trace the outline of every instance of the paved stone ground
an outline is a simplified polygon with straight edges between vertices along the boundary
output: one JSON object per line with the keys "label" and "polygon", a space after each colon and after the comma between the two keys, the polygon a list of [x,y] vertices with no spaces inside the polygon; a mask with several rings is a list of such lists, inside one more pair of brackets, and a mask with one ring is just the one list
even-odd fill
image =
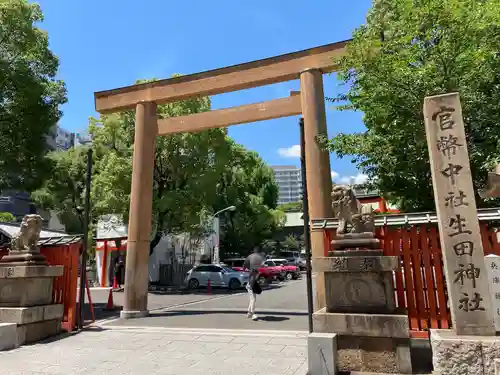
{"label": "paved stone ground", "polygon": [[143,375],[165,374],[170,375],[227,375],[236,372],[240,375],[307,375],[307,340],[305,334],[290,332],[258,332],[207,330],[182,330],[154,328],[142,329],[122,329],[85,331],[65,338],[23,347],[7,352],[0,352],[0,375],[7,375],[100,375],[104,374]]}

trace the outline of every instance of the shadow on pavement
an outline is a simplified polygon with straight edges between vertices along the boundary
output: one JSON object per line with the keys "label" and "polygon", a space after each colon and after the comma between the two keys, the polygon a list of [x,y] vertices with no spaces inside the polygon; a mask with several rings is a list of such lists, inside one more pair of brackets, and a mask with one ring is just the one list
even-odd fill
{"label": "shadow on pavement", "polygon": [[[152,312],[149,317],[151,318],[158,317],[191,316],[200,315],[228,314],[226,315],[246,315],[247,313],[245,310],[242,309],[238,310],[172,310],[161,312]],[[260,320],[267,320],[263,317],[268,317],[267,321],[277,321],[288,320],[287,316],[307,316],[307,312],[284,312],[282,311],[278,312],[274,312],[271,310],[261,310],[257,311]],[[279,316],[283,316],[280,319]]]}
{"label": "shadow on pavement", "polygon": [[[115,304],[115,310],[106,310],[107,303],[93,303],[95,319],[96,321],[104,319],[113,318],[120,318],[120,311],[123,309],[122,306],[118,306]],[[86,323],[92,321],[92,316],[89,303],[84,303],[83,318]],[[77,312],[78,310],[78,302],[77,304]]]}
{"label": "shadow on pavement", "polygon": [[279,322],[288,320],[291,319],[287,317],[273,316],[266,315],[266,316],[259,315],[258,320],[262,321],[271,322]]}
{"label": "shadow on pavement", "polygon": [[[190,290],[190,289],[166,290],[159,290],[149,291],[149,294],[160,295],[209,295],[208,291],[205,289]],[[235,290],[223,289],[217,289],[213,288],[210,294],[213,295],[224,295],[239,294],[245,291],[242,289]]]}
{"label": "shadow on pavement", "polygon": [[[162,295],[176,295],[180,294],[199,295],[207,295],[208,293],[207,288],[192,289],[182,288],[174,289],[176,288],[162,288],[156,287],[156,289],[149,290],[149,294]],[[232,290],[225,288],[212,287],[211,295],[228,295],[246,293],[246,289],[242,288],[236,290]],[[269,290],[278,289],[283,286],[279,284],[272,284],[263,286],[262,290]]]}

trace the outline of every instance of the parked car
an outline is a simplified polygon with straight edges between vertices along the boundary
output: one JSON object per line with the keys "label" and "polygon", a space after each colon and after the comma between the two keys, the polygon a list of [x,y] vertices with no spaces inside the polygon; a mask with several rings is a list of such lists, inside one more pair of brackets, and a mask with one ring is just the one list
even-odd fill
{"label": "parked car", "polygon": [[286,269],[282,264],[278,264],[271,259],[269,259],[264,262],[264,265],[269,268],[270,267],[274,268],[276,270],[277,274],[277,278],[281,281],[285,280],[286,278]]}
{"label": "parked car", "polygon": [[257,281],[261,284],[270,283],[274,280],[284,280],[284,272],[282,275],[282,271],[281,267],[263,265],[257,269],[259,273],[257,279]]}
{"label": "parked car", "polygon": [[233,269],[236,271],[244,271],[243,267],[245,260],[244,258],[232,258],[224,260],[224,264],[227,264],[228,267]]}
{"label": "parked car", "polygon": [[[270,267],[263,265],[258,268],[258,274],[257,279],[260,284],[269,283],[276,279],[280,279],[280,272],[282,272],[281,268]],[[224,261],[229,267],[236,271],[243,271],[247,272],[248,270],[244,269],[243,266],[246,258],[231,258]]]}
{"label": "parked car", "polygon": [[300,271],[299,266],[293,264],[287,263],[289,262],[285,259],[269,259],[265,262],[271,262],[275,264],[277,266],[281,266],[283,269],[285,273],[285,278],[288,280],[295,280],[299,278],[300,276]]}
{"label": "parked car", "polygon": [[281,258],[283,258],[287,260],[289,264],[294,264],[298,266],[300,270],[305,270],[306,268],[306,263],[305,259],[301,257],[300,252],[296,251],[281,251],[280,256],[281,254]]}
{"label": "parked car", "polygon": [[209,265],[204,264],[194,267],[189,272],[188,270],[185,280],[186,285],[191,289],[196,289],[202,286],[208,286],[208,279],[210,282],[211,286],[227,288],[235,290],[245,286],[248,282],[249,275],[248,272],[239,272],[228,267],[224,267],[214,264]]}

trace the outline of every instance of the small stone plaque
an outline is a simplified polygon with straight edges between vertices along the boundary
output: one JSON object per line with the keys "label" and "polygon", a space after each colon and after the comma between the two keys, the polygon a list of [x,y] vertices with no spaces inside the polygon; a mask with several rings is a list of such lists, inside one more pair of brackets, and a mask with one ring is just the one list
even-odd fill
{"label": "small stone plaque", "polygon": [[333,272],[327,272],[325,275],[325,287],[327,312],[337,313],[390,313],[394,311],[394,291],[392,285],[392,272],[347,272],[343,273]]}
{"label": "small stone plaque", "polygon": [[494,311],[495,330],[500,333],[500,256],[494,255],[489,255],[485,257],[485,265],[488,272],[488,277],[490,285],[490,289],[492,304]]}
{"label": "small stone plaque", "polygon": [[5,265],[0,267],[0,279],[15,278],[28,278],[49,277],[53,277],[62,276],[64,272],[64,266],[7,266]]}
{"label": "small stone plaque", "polygon": [[399,266],[399,261],[398,257],[392,256],[338,256],[336,257],[320,257],[313,259],[313,270],[316,272],[377,272],[398,270]]}

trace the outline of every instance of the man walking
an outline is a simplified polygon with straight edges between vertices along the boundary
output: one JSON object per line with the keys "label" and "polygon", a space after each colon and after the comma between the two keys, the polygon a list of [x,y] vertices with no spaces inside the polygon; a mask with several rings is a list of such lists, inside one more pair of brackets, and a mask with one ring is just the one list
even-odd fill
{"label": "man walking", "polygon": [[258,268],[262,265],[264,260],[262,256],[260,255],[258,247],[254,247],[253,253],[248,256],[245,261],[243,267],[244,269],[248,270],[249,274],[249,280],[246,286],[247,291],[249,296],[249,301],[248,312],[247,316],[253,320],[259,319],[255,313],[256,295],[257,297],[256,289],[260,289],[260,285],[257,284]]}

